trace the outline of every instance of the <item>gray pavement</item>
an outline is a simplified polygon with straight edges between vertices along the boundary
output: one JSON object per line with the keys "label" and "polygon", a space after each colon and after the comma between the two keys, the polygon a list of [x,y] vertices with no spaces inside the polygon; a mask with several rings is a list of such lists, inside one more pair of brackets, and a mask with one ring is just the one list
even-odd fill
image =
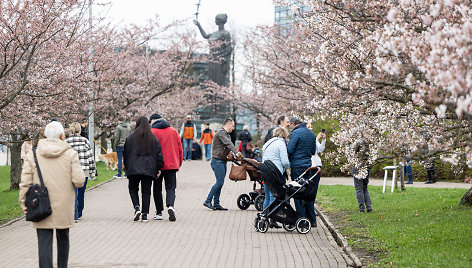
{"label": "gray pavement", "polygon": [[[346,256],[337,245],[322,222],[318,220],[318,227],[312,229],[310,233],[303,235],[297,233],[271,229],[265,234],[255,232],[252,227],[254,218],[257,212],[252,205],[246,212],[237,208],[236,201],[240,194],[249,192],[252,188],[252,183],[247,181],[235,183],[227,179],[221,195],[221,205],[228,207],[229,211],[211,211],[201,205],[215,180],[208,161],[193,161],[184,163],[178,175],[177,197],[175,206],[177,222],[169,222],[166,212],[162,221],[151,220],[146,223],[132,221],[133,210],[127,188],[127,179],[114,180],[86,193],[86,204],[83,219],[70,230],[70,239],[71,245],[69,263],[69,267],[301,267],[346,267]],[[23,219],[0,229],[0,267],[37,267],[37,242],[35,229]],[[150,211],[154,212],[154,206],[152,202]],[[329,178],[323,178],[322,182],[327,182]]]}

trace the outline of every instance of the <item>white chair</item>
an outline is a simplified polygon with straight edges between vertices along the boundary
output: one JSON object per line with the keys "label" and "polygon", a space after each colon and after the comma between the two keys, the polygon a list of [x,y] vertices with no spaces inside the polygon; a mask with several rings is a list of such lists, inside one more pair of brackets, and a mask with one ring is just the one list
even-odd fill
{"label": "white chair", "polygon": [[389,170],[393,170],[392,182],[391,191],[392,192],[394,192],[395,187],[396,171],[398,167],[399,166],[387,166],[383,168],[385,171],[383,187],[383,193],[385,193],[387,180]]}

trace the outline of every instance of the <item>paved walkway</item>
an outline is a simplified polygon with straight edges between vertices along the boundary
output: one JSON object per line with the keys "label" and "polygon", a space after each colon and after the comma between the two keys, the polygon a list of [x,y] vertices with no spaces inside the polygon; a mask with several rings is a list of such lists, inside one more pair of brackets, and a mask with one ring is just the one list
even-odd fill
{"label": "paved walkway", "polygon": [[[213,211],[201,206],[214,180],[208,161],[185,162],[178,176],[178,182],[176,208],[177,222],[169,222],[166,213],[163,221],[150,221],[146,223],[132,221],[133,210],[127,188],[127,180],[114,180],[86,193],[86,206],[84,212],[84,218],[71,229],[70,237],[71,245],[69,267],[300,267],[346,267],[345,255],[335,243],[324,225],[319,221],[319,226],[306,235],[300,235],[296,231],[289,233],[282,229],[276,230],[271,229],[265,234],[255,232],[252,227],[254,218],[257,212],[252,205],[247,211],[239,210],[236,204],[237,196],[252,189],[252,185],[249,181],[237,183],[227,180],[222,192],[222,205],[229,207],[228,211]],[[36,234],[30,223],[21,220],[11,225],[0,229],[0,267],[37,267],[37,243]],[[153,203],[150,208],[154,211]]]}

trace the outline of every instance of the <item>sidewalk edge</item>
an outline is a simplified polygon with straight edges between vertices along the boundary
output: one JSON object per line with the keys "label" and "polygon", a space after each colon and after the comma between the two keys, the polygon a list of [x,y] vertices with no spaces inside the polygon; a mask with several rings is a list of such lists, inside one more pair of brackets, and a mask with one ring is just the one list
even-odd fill
{"label": "sidewalk edge", "polygon": [[[0,224],[0,229],[1,229],[8,226],[12,225],[12,224],[25,218],[25,216],[24,215],[17,218],[7,222],[1,225]],[[88,189],[85,190],[88,191],[95,189],[100,186],[109,182],[115,179],[115,178],[112,177],[112,178],[105,181]]]}
{"label": "sidewalk edge", "polygon": [[362,267],[362,263],[355,253],[353,252],[351,247],[349,246],[347,241],[343,236],[335,227],[330,221],[328,217],[323,213],[319,209],[318,205],[315,205],[315,210],[320,219],[321,219],[330,232],[336,242],[343,250],[352,261],[353,261],[354,267]]}

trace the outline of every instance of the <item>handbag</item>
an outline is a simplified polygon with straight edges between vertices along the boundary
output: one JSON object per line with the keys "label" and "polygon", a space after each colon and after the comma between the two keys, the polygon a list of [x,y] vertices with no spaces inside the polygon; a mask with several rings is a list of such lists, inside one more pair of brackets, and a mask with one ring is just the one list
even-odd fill
{"label": "handbag", "polygon": [[36,154],[36,147],[32,149],[37,170],[40,181],[40,185],[36,184],[32,184],[29,188],[26,194],[26,199],[25,204],[27,208],[26,219],[28,221],[37,222],[42,220],[52,214],[52,211],[49,198],[48,191],[44,184],[42,176],[38,162]]}
{"label": "handbag", "polygon": [[237,181],[246,180],[246,167],[243,165],[237,165],[233,164],[230,171],[229,178],[234,181]]}

